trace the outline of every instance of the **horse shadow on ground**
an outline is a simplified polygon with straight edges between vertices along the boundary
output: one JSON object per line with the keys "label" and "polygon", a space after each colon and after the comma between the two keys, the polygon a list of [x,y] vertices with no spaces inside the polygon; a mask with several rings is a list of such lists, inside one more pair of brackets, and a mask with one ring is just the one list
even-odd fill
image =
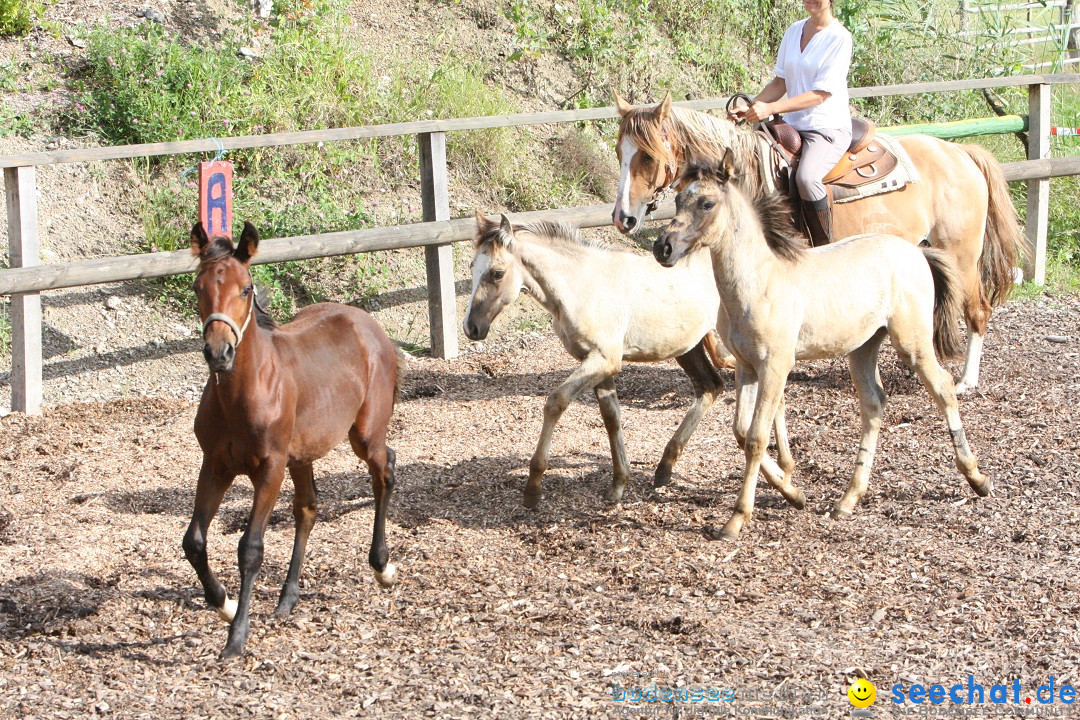
{"label": "horse shadow on ground", "polygon": [[[369,473],[359,468],[352,472],[319,474],[317,463],[315,481],[318,488],[318,521],[323,522],[332,521],[373,504]],[[194,508],[195,486],[193,482],[189,488],[162,488],[124,492],[108,492],[100,494],[104,505],[115,513],[136,515],[161,514],[182,517],[190,517]],[[253,490],[246,476],[238,476],[228,491],[222,506],[214,520],[213,530],[226,535],[242,532],[246,527],[250,513]],[[269,527],[292,526],[292,486],[287,478],[269,521]]]}
{"label": "horse shadow on ground", "polygon": [[[462,527],[475,528],[544,526],[571,521],[614,524],[625,522],[605,498],[613,476],[609,454],[576,452],[567,456],[551,456],[543,485],[545,498],[534,511],[523,507],[522,495],[527,475],[529,456],[496,455],[463,460],[449,467],[441,463],[399,462],[397,469],[398,482],[390,501],[390,521],[405,528],[423,526],[434,520],[448,520]],[[652,490],[652,476],[658,457],[631,461],[631,476],[623,502],[677,503],[700,508],[727,507],[739,480],[738,472],[729,472],[714,486],[699,487],[681,482],[679,473],[661,496]],[[319,525],[332,523],[349,514],[374,506],[369,474],[361,468],[351,472],[319,475],[316,468]],[[187,518],[193,513],[194,485],[189,488],[168,488],[102,493],[102,504],[114,513],[134,515],[159,514]],[[240,534],[247,526],[253,492],[243,475],[234,482],[212,524],[211,532],[227,535]],[[294,526],[291,485],[286,482],[269,520],[270,529],[289,530]],[[783,499],[760,495],[756,504],[760,508],[784,506]],[[182,593],[165,599],[187,601],[190,597]]]}
{"label": "horse shadow on ground", "polygon": [[36,634],[48,633],[52,627],[97,614],[103,601],[103,591],[115,585],[119,578],[103,579],[83,573],[50,571],[25,575],[8,581],[0,585],[0,639],[13,640]]}
{"label": "horse shadow on ground", "polygon": [[[503,455],[477,458],[460,462],[449,468],[440,464],[418,462],[398,466],[400,492],[391,503],[390,520],[406,528],[420,527],[434,521],[449,521],[459,526],[472,529],[541,527],[567,523],[582,522],[592,525],[623,525],[629,520],[604,498],[613,480],[610,457],[604,454],[578,452],[571,456],[551,457],[543,483],[543,499],[535,509],[525,508],[522,502],[529,458]],[[729,507],[740,475],[731,472],[713,486],[699,487],[681,482],[678,477],[659,494],[652,489],[652,478],[655,460],[631,462],[631,475],[623,499],[623,504],[643,502],[674,503],[708,509]],[[783,498],[758,497],[757,508],[786,507]],[[700,532],[701,528],[682,524],[670,526],[657,520],[666,530]]]}
{"label": "horse shadow on ground", "polygon": [[[535,373],[500,373],[488,374],[483,370],[473,373],[447,373],[424,370],[407,371],[402,391],[403,401],[434,397],[445,397],[454,401],[489,400],[493,398],[520,396],[546,397],[565,381],[572,371],[560,369]],[[692,386],[686,375],[678,367],[646,364],[625,365],[615,377],[616,388],[620,404],[626,407],[649,408],[669,408],[689,405],[693,398]],[[581,401],[595,403],[593,392],[585,391],[577,399]],[[732,387],[730,372],[724,372],[727,390]]]}
{"label": "horse shadow on ground", "polygon": [[[170,660],[152,656],[143,651],[155,646],[179,643],[198,634],[192,632],[156,637],[145,637],[153,633],[142,633],[146,639],[105,642],[87,642],[70,639],[64,629],[82,619],[96,616],[110,600],[125,595],[175,606],[180,603],[186,611],[196,611],[205,607],[192,585],[168,573],[161,573],[166,586],[155,590],[127,593],[119,588],[120,576],[102,578],[84,573],[50,571],[21,576],[0,585],[0,640],[18,642],[34,638],[54,647],[61,653],[99,657],[117,653],[152,664],[169,666],[183,664],[186,660]],[[155,572],[144,570],[141,574],[146,575]]]}
{"label": "horse shadow on ground", "polygon": [[[456,401],[486,400],[499,397],[526,396],[547,397],[573,372],[571,368],[543,371],[534,373],[500,372],[492,368],[479,357],[481,365],[477,371],[469,373],[450,373],[421,369],[406,370],[401,396],[405,402],[432,397],[444,397]],[[620,404],[626,408],[669,409],[689,406],[693,399],[692,385],[686,374],[674,364],[635,363],[626,365],[614,378]],[[788,377],[788,392],[825,390],[854,393],[845,359],[839,358],[798,364]],[[924,391],[915,373],[894,359],[891,363],[885,360],[880,363],[883,384],[889,395],[903,396]],[[731,397],[734,389],[734,376],[730,370],[720,370],[725,387],[721,397]],[[593,393],[587,391],[578,396],[577,400],[595,404]]]}

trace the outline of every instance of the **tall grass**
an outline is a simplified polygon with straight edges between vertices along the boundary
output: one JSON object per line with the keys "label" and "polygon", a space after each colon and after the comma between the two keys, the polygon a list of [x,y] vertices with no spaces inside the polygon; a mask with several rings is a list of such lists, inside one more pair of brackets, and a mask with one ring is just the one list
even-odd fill
{"label": "tall grass", "polygon": [[515,51],[509,59],[529,64],[544,54],[570,62],[579,77],[581,88],[570,101],[577,108],[610,103],[613,90],[636,100],[650,99],[671,88],[676,94],[715,95],[759,85],[756,68],[769,63],[785,27],[798,16],[798,6],[764,0],[572,0],[551,5],[533,0],[510,0],[503,12],[514,28]]}

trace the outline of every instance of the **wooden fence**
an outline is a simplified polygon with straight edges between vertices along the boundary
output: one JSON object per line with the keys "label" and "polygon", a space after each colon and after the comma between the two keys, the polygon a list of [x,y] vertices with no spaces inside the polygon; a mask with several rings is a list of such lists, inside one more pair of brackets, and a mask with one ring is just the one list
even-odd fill
{"label": "wooden fence", "polygon": [[[42,338],[40,291],[186,273],[195,270],[196,260],[186,251],[163,252],[44,265],[40,264],[35,179],[35,166],[349,140],[415,134],[419,145],[424,223],[264,240],[255,263],[269,263],[410,247],[425,247],[432,355],[453,358],[458,350],[452,243],[471,239],[475,228],[472,218],[450,219],[445,137],[447,132],[616,118],[614,107],[404,123],[360,127],[0,156],[0,166],[4,172],[11,268],[0,271],[0,294],[11,295],[12,367],[10,378],[13,410],[29,413],[40,412],[42,397]],[[1080,173],[1080,158],[1050,159],[1050,94],[1052,85],[1080,82],[1076,75],[1035,75],[1029,76],[858,88],[851,89],[851,97],[874,97],[1026,86],[1029,94],[1029,160],[1004,165],[1007,180],[1028,182],[1027,235],[1037,253],[1033,266],[1026,269],[1028,279],[1044,283],[1045,271],[1049,178]],[[520,213],[514,219],[561,218],[586,228],[610,224],[610,205]],[[676,103],[699,110],[721,109],[726,104],[726,97]],[[661,220],[673,216],[670,202],[655,214]]]}

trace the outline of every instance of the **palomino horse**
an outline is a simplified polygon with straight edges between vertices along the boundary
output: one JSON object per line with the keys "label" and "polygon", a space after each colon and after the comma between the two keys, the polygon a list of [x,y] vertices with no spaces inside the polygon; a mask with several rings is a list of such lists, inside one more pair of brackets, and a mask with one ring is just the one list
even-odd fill
{"label": "palomino horse", "polygon": [[[615,503],[621,499],[630,472],[624,449],[614,377],[625,361],[658,361],[675,358],[694,384],[695,401],[669,443],[655,472],[654,487],[669,483],[672,469],[687,440],[722,389],[723,383],[713,364],[718,362],[714,332],[719,304],[708,252],[693,254],[674,272],[661,270],[650,257],[589,244],[573,226],[548,221],[513,226],[504,215],[500,224],[477,213],[476,253],[472,263],[472,294],[463,324],[466,335],[473,340],[484,339],[497,315],[525,289],[552,315],[554,329],[567,351],[582,364],[549,396],[545,404],[543,428],[531,464],[523,502],[533,508],[541,498],[541,479],[547,468],[553,428],[571,401],[585,390],[594,389],[609,438],[613,467],[613,482],[607,497]],[[671,317],[661,300],[675,304],[680,310]]]}
{"label": "palomino horse", "polygon": [[[200,260],[195,285],[205,344],[203,353],[211,372],[198,409],[194,429],[203,454],[192,519],[183,541],[184,552],[200,578],[207,602],[231,623],[228,642],[219,657],[241,656],[248,633],[248,616],[253,587],[263,559],[264,533],[287,467],[294,483],[295,538],[287,577],[274,615],[287,617],[299,599],[298,579],[308,537],[316,518],[316,491],[312,464],[348,436],[354,451],[370,469],[375,505],[374,531],[368,560],[379,583],[387,587],[394,585],[397,570],[388,560],[385,533],[387,507],[395,476],[395,455],[385,441],[397,393],[398,366],[395,348],[380,326],[361,309],[326,302],[303,308],[290,323],[277,327],[258,305],[248,266],[260,242],[255,227],[246,222],[237,247],[225,238],[208,239],[201,222],[191,232],[191,250]],[[208,566],[206,547],[207,528],[218,509],[225,492],[239,473],[249,475],[254,487],[253,508],[238,548],[241,581],[239,601],[229,599],[225,588]]]}
{"label": "palomino horse", "polygon": [[[1005,303],[1011,290],[1018,251],[1028,252],[1000,167],[991,154],[976,145],[958,145],[920,134],[899,138],[922,179],[899,190],[834,206],[833,237],[840,238],[867,232],[896,234],[914,244],[926,240],[951,255],[960,271],[968,333],[967,355],[957,392],[978,386],[983,339],[993,306]],[[616,96],[621,121],[616,150],[622,167],[612,221],[624,233],[640,228],[649,204],[691,164],[716,162],[727,149],[733,151],[743,176],[744,188],[755,198],[765,193],[754,134],[727,120],[671,105],[670,92],[658,106],[637,109]]]}
{"label": "palomino horse", "polygon": [[654,255],[661,264],[672,267],[679,258],[704,246],[711,250],[716,283],[730,323],[726,342],[737,360],[734,433],[746,456],[742,485],[733,515],[721,531],[724,538],[734,538],[752,515],[757,474],[768,444],[770,423],[776,430],[781,478],[767,478],[796,507],[804,503],[802,491],[790,483],[794,467],[783,418],[785,381],[796,360],[847,356],[851,375],[858,392],[862,417],[862,435],[853,476],[832,517],[848,516],[867,488],[886,398],[877,369],[878,349],[887,334],[900,359],[914,370],[946,417],[959,469],[977,494],[985,497],[991,490],[991,481],[980,473],[963,431],[952,377],[936,362],[935,351],[944,358],[959,351],[961,339],[958,327],[960,279],[950,255],[935,249],[920,250],[897,236],[878,234],[861,235],[808,251],[792,226],[785,199],[778,194],[759,198],[755,208],[734,178],[734,157],[727,152],[718,167],[692,167],[682,179],[683,189],[676,198],[676,215],[654,245]]}

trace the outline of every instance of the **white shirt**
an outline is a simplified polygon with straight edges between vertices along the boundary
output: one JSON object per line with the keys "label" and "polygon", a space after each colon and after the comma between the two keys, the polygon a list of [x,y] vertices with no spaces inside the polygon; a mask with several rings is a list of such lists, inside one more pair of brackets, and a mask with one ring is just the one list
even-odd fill
{"label": "white shirt", "polygon": [[783,119],[797,130],[816,130],[843,129],[850,132],[851,126],[847,80],[852,54],[852,36],[839,20],[835,19],[811,38],[804,51],[800,49],[801,36],[808,18],[792,24],[785,33],[779,49],[774,74],[785,81],[787,98],[791,98],[816,89],[831,94],[824,102],[812,108],[786,113]]}

